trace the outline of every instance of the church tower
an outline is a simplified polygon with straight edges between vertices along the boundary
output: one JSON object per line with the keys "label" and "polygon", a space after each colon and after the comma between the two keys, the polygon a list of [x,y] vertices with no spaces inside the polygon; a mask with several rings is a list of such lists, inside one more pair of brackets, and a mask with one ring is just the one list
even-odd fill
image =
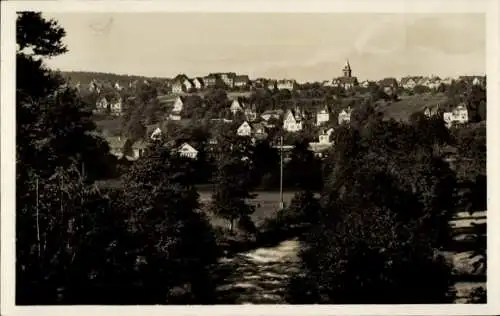
{"label": "church tower", "polygon": [[344,77],[351,77],[352,75],[352,71],[348,60],[346,60],[346,63],[343,69],[343,73]]}

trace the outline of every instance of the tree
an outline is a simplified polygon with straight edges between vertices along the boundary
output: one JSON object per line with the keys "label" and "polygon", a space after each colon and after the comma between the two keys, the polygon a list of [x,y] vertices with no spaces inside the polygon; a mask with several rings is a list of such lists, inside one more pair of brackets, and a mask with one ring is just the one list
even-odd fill
{"label": "tree", "polygon": [[16,299],[19,304],[52,304],[71,301],[72,294],[81,280],[88,278],[95,266],[91,263],[84,263],[85,256],[91,256],[88,247],[96,246],[96,240],[107,240],[97,232],[101,224],[106,225],[108,216],[103,212],[107,204],[106,199],[92,186],[92,182],[108,169],[109,148],[106,142],[96,135],[90,112],[74,90],[68,87],[60,75],[44,67],[43,59],[64,53],[67,49],[62,42],[65,32],[55,21],[44,19],[39,12],[19,12],[17,19],[16,112],[17,127],[16,140],[16,163],[23,168],[16,168]]}
{"label": "tree", "polygon": [[418,148],[415,128],[395,122],[378,122],[361,132],[346,132],[340,135],[339,143],[343,146],[350,144],[350,151],[334,155],[329,159],[336,159],[323,198],[319,220],[303,238],[306,246],[301,255],[305,266],[304,277],[294,281],[293,294],[301,299],[296,303],[332,303],[341,304],[362,303],[385,304],[408,303],[444,303],[453,301],[451,268],[437,252],[450,241],[451,235],[448,222],[454,209],[455,179],[448,165],[426,147]]}
{"label": "tree", "polygon": [[212,213],[228,221],[230,232],[233,234],[235,223],[238,223],[243,230],[252,231],[254,228],[251,221],[250,216],[254,211],[255,207],[247,202],[256,196],[251,194],[252,184],[251,172],[252,168],[251,154],[251,145],[248,137],[243,137],[233,136],[235,131],[222,132],[218,137],[218,151],[217,168],[214,180],[215,185],[211,203],[209,208]]}
{"label": "tree", "polygon": [[296,142],[290,154],[290,160],[285,167],[285,183],[288,183],[292,186],[301,190],[307,191],[320,189],[322,184],[321,173],[321,167],[320,163],[315,157],[313,152],[308,148],[309,144],[306,140],[301,142]]}

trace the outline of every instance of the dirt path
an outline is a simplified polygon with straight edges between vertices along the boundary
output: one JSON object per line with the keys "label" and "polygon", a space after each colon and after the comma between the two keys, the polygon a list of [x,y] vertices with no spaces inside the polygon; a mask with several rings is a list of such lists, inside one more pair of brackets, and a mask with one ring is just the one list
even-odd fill
{"label": "dirt path", "polygon": [[219,277],[223,280],[221,284],[217,289],[217,296],[221,298],[219,304],[278,304],[286,303],[284,298],[287,282],[290,278],[298,269],[299,260],[297,256],[299,248],[299,242],[295,240],[290,240],[281,243],[275,247],[267,248],[261,248],[244,253],[239,254],[232,258],[225,258],[220,260],[218,271]]}

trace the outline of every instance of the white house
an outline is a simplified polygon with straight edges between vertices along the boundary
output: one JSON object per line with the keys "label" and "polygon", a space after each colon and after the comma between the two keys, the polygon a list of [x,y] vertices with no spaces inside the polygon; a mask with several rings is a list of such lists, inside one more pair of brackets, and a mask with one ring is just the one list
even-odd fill
{"label": "white house", "polygon": [[242,111],[243,109],[242,105],[240,103],[236,98],[232,103],[230,107],[230,111],[234,114],[235,114],[239,111]]}
{"label": "white house", "polygon": [[257,114],[255,105],[253,105],[245,108],[244,111],[245,116],[248,121],[253,122],[257,119]]}
{"label": "white house", "polygon": [[190,89],[195,87],[195,86],[192,82],[192,81],[187,78],[185,78],[182,83],[183,87],[184,87],[184,91],[189,91]]}
{"label": "white house", "polygon": [[324,123],[329,121],[330,119],[330,114],[327,106],[325,106],[321,111],[317,112],[316,117],[316,125],[319,126]]}
{"label": "white house", "polygon": [[183,143],[178,149],[177,151],[181,157],[184,157],[192,159],[196,159],[198,154],[198,151],[190,145],[187,143]]}
{"label": "white house", "polygon": [[183,109],[184,103],[183,99],[181,97],[177,97],[175,101],[174,102],[172,110],[170,115],[170,119],[175,120],[179,120],[181,119],[181,115],[180,115]]}
{"label": "white house", "polygon": [[174,82],[173,82],[171,86],[172,92],[172,93],[176,93],[178,94],[184,92],[184,86],[182,82],[178,81]]}
{"label": "white house", "polygon": [[121,115],[122,111],[122,102],[120,97],[118,97],[110,103],[110,110],[112,115]]}
{"label": "white house", "polygon": [[447,126],[450,127],[454,124],[462,124],[467,123],[469,119],[468,116],[468,112],[466,106],[462,104],[460,104],[452,111],[443,113],[443,119]]}
{"label": "white house", "polygon": [[242,136],[251,136],[252,132],[252,129],[250,125],[249,125],[247,121],[243,122],[237,130],[237,135]]}
{"label": "white house", "polygon": [[203,80],[202,78],[194,78],[193,80],[192,78],[192,83],[194,87],[194,88],[198,89],[198,90],[203,88],[204,87]]}
{"label": "white house", "polygon": [[344,109],[339,113],[338,118],[338,124],[340,125],[344,123],[349,123],[351,118],[352,109],[349,107],[346,109]]}
{"label": "white house", "polygon": [[292,91],[296,86],[296,82],[293,80],[279,80],[277,83],[277,89],[280,90],[284,90],[286,89]]}
{"label": "white house", "polygon": [[121,91],[123,89],[121,85],[117,82],[115,82],[114,87],[116,90]]}
{"label": "white house", "polygon": [[288,111],[283,122],[283,129],[289,132],[297,132],[302,130],[303,124],[299,113],[294,113],[294,111],[290,110],[288,110]]}
{"label": "white house", "polygon": [[107,111],[108,107],[108,102],[106,98],[107,97],[101,97],[96,103],[95,113],[96,112],[103,112]]}
{"label": "white house", "polygon": [[162,130],[158,127],[151,133],[150,138],[153,140],[157,140],[161,137],[162,133]]}
{"label": "white house", "polygon": [[329,129],[325,131],[322,131],[319,135],[319,143],[322,144],[331,144],[330,138],[332,133],[333,133],[334,129],[332,128]]}

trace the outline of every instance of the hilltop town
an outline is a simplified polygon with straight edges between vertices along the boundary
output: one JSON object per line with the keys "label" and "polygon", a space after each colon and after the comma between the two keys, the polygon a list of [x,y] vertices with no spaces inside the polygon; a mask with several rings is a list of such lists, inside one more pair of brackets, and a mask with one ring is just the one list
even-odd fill
{"label": "hilltop town", "polygon": [[[127,139],[132,139],[134,143],[130,158],[137,159],[145,146],[144,140],[159,134],[167,123],[182,127],[198,122],[212,126],[222,123],[232,126],[236,135],[260,139],[271,137],[270,142],[277,145],[279,136],[285,136],[285,145],[292,145],[299,135],[308,139],[312,150],[319,156],[333,143],[330,137],[335,127],[350,122],[351,113],[368,101],[385,117],[405,121],[417,113],[423,113],[426,117],[440,116],[448,127],[486,120],[485,92],[486,76],[462,76],[455,78],[442,78],[435,76],[409,76],[401,78],[383,78],[377,81],[359,80],[354,74],[348,59],[337,77],[325,81],[299,84],[294,79],[250,79],[248,75],[230,73],[211,73],[203,77],[190,77],[182,73],[171,79],[120,76],[111,74],[69,73],[64,74],[85,98],[95,114],[96,122],[111,146],[111,151],[119,157],[123,155],[123,147]],[[178,150],[194,158],[199,150],[187,141]],[[144,133],[138,135],[127,130],[127,126],[143,126]]]}

